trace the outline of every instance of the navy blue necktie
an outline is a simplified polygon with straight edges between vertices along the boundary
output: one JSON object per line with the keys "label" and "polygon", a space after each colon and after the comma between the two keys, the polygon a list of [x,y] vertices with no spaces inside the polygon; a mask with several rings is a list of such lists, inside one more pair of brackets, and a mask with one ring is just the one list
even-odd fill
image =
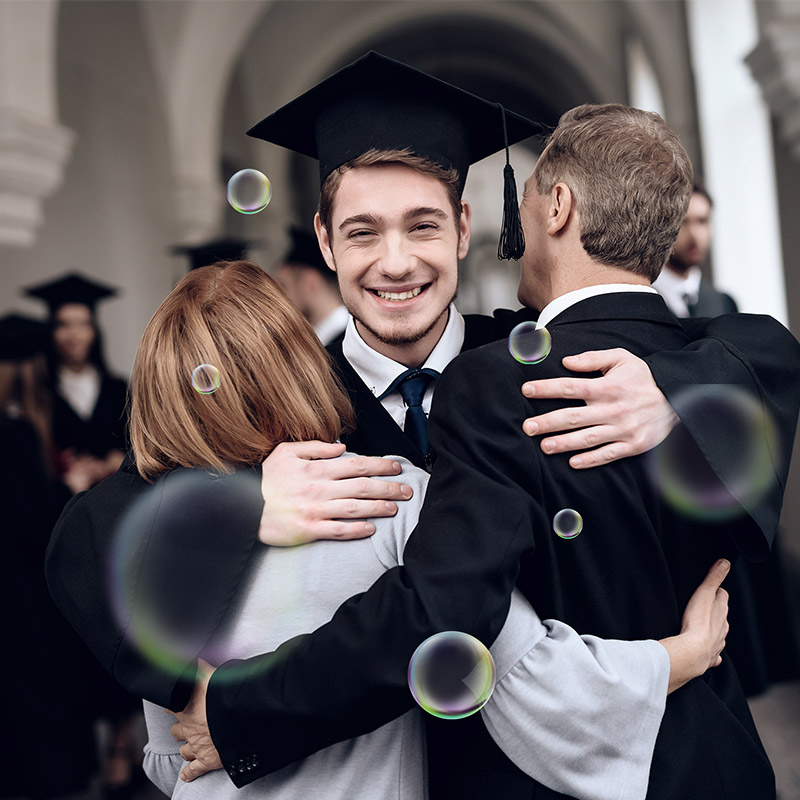
{"label": "navy blue necktie", "polygon": [[430,455],[430,446],[427,433],[427,418],[422,407],[422,401],[427,389],[432,382],[439,377],[439,373],[434,370],[426,368],[410,368],[400,375],[379,398],[380,400],[395,391],[399,391],[407,407],[404,424],[404,432],[419,448],[427,460]]}

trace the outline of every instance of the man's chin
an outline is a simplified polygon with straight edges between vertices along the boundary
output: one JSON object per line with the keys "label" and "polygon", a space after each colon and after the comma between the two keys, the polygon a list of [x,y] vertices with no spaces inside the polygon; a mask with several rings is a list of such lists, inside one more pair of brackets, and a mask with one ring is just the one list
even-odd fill
{"label": "man's chin", "polygon": [[447,313],[447,309],[428,325],[413,324],[408,326],[396,326],[389,328],[381,328],[371,325],[359,316],[353,315],[357,322],[376,339],[383,344],[395,347],[415,344],[425,338],[437,324],[443,315]]}

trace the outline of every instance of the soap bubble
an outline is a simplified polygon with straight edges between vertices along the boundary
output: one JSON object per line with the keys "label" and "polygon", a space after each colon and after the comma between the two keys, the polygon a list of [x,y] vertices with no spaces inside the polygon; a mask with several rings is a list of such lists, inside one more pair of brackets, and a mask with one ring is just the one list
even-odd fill
{"label": "soap bubble", "polygon": [[227,183],[227,195],[229,203],[236,211],[245,214],[255,214],[266,208],[271,198],[271,185],[269,179],[260,171],[253,169],[243,169],[234,174]]}
{"label": "soap bubble", "polygon": [[483,707],[491,695],[495,685],[496,676],[495,665],[489,650],[476,638],[462,632],[448,631],[431,636],[416,649],[409,664],[408,681],[414,699],[424,710],[437,717],[448,719],[459,719],[475,713]]}
{"label": "soap bubble", "polygon": [[[219,577],[218,564],[230,543],[229,529],[258,518],[262,504],[259,475],[248,469],[229,475],[214,475],[198,469],[179,469],[170,472],[142,491],[121,517],[115,529],[108,559],[107,588],[109,603],[127,648],[132,648],[163,672],[178,676],[199,656],[216,666],[232,658],[243,658],[253,653],[241,651],[242,645],[224,625],[217,627],[219,596],[208,590],[209,584]],[[261,665],[244,666],[255,670]]]}
{"label": "soap bubble", "polygon": [[583,521],[581,516],[576,510],[566,508],[560,511],[553,517],[553,529],[558,536],[563,539],[572,539],[576,537],[581,533],[583,526]]}
{"label": "soap bubble", "polygon": [[[759,401],[738,387],[727,385],[697,385],[689,388],[672,399],[671,403],[680,419],[691,424],[691,430],[684,424],[678,425],[666,440],[651,452],[648,462],[652,479],[665,499],[677,510],[690,517],[706,520],[730,519],[745,513],[742,505],[757,502],[774,484],[777,479],[773,465],[779,460],[778,444],[775,425]],[[711,469],[692,432],[706,442],[714,441],[716,451],[723,442],[727,448],[715,464],[720,476]]]}
{"label": "soap bubble", "polygon": [[192,373],[192,386],[199,394],[212,394],[219,388],[221,381],[220,372],[215,366],[208,364],[201,364],[194,369]]}
{"label": "soap bubble", "polygon": [[536,328],[536,323],[529,321],[518,324],[512,331],[508,340],[509,352],[519,363],[532,364],[538,363],[545,359],[550,352],[551,346],[551,337],[546,328]]}

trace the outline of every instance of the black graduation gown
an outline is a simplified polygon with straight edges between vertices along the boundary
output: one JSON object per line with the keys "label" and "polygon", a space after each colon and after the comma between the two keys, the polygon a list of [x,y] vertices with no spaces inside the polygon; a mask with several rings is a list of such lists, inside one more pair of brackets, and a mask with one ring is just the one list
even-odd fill
{"label": "black graduation gown", "polygon": [[[442,626],[437,618],[419,619],[420,612],[466,614],[464,620],[443,627],[467,629],[476,613],[457,602],[443,601],[443,609],[421,608],[415,599],[424,587],[401,570],[385,574],[372,591],[340,609],[334,621],[312,636],[294,639],[275,654],[260,657],[273,668],[246,683],[234,680],[224,686],[212,679],[207,705],[213,735],[224,764],[236,784],[242,785],[333,742],[366,732],[410,708],[412,702],[405,681],[406,656],[400,669],[392,639],[396,627],[416,626],[415,643]],[[47,581],[63,612],[82,634],[103,664],[131,691],[161,705],[177,709],[188,696],[187,685],[152,665],[124,641],[111,617],[99,576],[104,572],[107,554],[120,513],[147,488],[128,461],[119,472],[86,494],[74,499],[58,522],[48,555]],[[774,415],[782,440],[792,437],[797,415],[798,373],[794,339],[771,318],[743,315],[711,321],[692,321],[690,338],[709,337],[678,353],[667,351],[646,356],[657,383],[668,398],[688,383],[741,383],[763,399]],[[257,536],[260,508],[258,502],[249,510],[237,508],[239,524],[219,526],[225,532],[224,543],[204,563],[200,555],[180,571],[191,603],[192,587],[200,586],[210,634],[230,602]],[[483,573],[475,585],[489,584],[491,596],[507,604],[508,592],[493,581],[493,558],[482,559],[487,529],[461,541],[449,563],[466,575],[479,564]],[[784,482],[773,493],[748,509],[755,527],[762,535],[761,551],[766,552],[770,533],[777,521]],[[719,475],[723,473],[728,442],[697,426],[691,431]],[[377,612],[360,601],[383,591],[380,587],[390,582],[401,594],[392,615],[386,606]],[[522,317],[509,312],[486,324],[486,336],[504,336]],[[364,651],[362,633],[372,635],[382,646]],[[499,629],[505,610],[483,620]],[[397,451],[379,441],[374,452]],[[352,615],[358,620],[360,634],[352,636]],[[510,393],[509,404],[521,397],[517,387]],[[778,468],[783,482],[789,459]],[[221,485],[210,478],[211,489]],[[474,540],[480,547],[464,547]],[[459,523],[459,536],[467,530]]]}
{"label": "black graduation gown", "polygon": [[57,391],[54,395],[53,420],[53,436],[56,447],[61,451],[72,449],[79,453],[87,453],[100,458],[105,457],[112,449],[125,450],[126,404],[127,383],[121,379],[106,374],[101,380],[99,395],[91,416],[86,420],[81,418]]}
{"label": "black graduation gown", "polygon": [[[51,529],[65,498],[66,488],[50,482],[43,463],[37,434],[27,421],[0,416],[0,506],[3,510],[3,573],[0,582],[0,605],[3,614],[5,649],[0,680],[0,728],[4,733],[0,757],[3,780],[2,797],[50,798],[85,789],[97,766],[93,727],[81,676],[85,647],[58,612],[47,591],[44,578],[44,555]],[[58,745],[54,747],[42,747],[42,732]]]}

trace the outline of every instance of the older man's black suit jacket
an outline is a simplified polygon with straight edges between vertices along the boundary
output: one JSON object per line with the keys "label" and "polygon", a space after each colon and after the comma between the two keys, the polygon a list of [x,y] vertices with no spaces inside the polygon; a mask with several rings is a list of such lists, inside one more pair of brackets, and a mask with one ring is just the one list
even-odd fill
{"label": "older man's black suit jacket", "polygon": [[[404,674],[411,650],[430,633],[443,629],[472,630],[489,644],[504,620],[509,593],[522,555],[522,585],[530,592],[530,520],[518,505],[519,489],[509,486],[492,497],[473,494],[469,481],[454,489],[455,507],[437,487],[453,485],[454,475],[437,465],[431,497],[423,517],[423,529],[433,527],[431,535],[412,535],[413,548],[406,555],[416,568],[388,572],[369,593],[352,599],[316,634],[290,641],[274,655],[264,655],[258,676],[246,682],[212,680],[207,703],[212,734],[228,771],[239,786],[333,742],[371,730],[412,705]],[[119,473],[70,503],[53,534],[47,569],[49,585],[60,606],[104,664],[128,689],[167,707],[180,708],[188,696],[188,686],[150,664],[130,646],[109,613],[102,580],[115,527],[123,511],[145,488],[129,461]],[[617,319],[596,325],[601,333],[574,340],[572,351],[622,345],[646,356],[656,379],[668,398],[687,383],[741,383],[763,400],[775,417],[782,441],[791,441],[797,414],[798,346],[792,336],[770,318],[743,315],[704,322],[697,332],[707,338],[677,352],[686,343],[676,322],[670,318],[669,350],[655,352],[659,343],[643,343],[638,334],[617,336]],[[236,524],[223,525],[223,510],[213,520],[225,532],[224,544],[207,558],[180,565],[188,603],[198,602],[208,617],[209,636],[226,609],[257,536],[259,503],[250,508],[236,507]],[[493,453],[496,440],[490,415],[482,410],[470,422],[459,392],[448,402],[449,385],[459,389],[459,382],[445,375],[437,391],[432,428],[435,445],[445,454],[455,441],[478,452],[485,444]],[[789,458],[783,452],[773,493],[750,505],[740,539],[757,557],[766,551],[778,517]],[[497,364],[483,365],[483,349],[476,365],[483,370],[464,379],[476,397],[496,390],[497,409],[525,405],[523,416],[543,408],[523,400],[518,388],[522,378],[533,377],[532,367],[510,366],[524,371],[510,382],[497,379],[504,343],[490,351]],[[369,401],[357,384],[349,387],[356,397],[361,438],[349,440],[350,448],[376,454],[403,451],[386,441],[384,428],[365,424],[359,398]],[[727,448],[734,446],[688,419],[686,425],[724,481]],[[505,335],[520,318],[509,314],[479,330],[468,321],[468,342]],[[521,437],[514,444],[539,460],[537,444],[520,435],[521,416],[512,427]],[[678,599],[669,613],[641,635],[660,636],[659,625],[677,622]],[[609,635],[607,614],[597,618],[603,630],[576,625],[581,631]],[[484,481],[477,467],[469,467],[465,478]],[[215,497],[224,498],[224,483],[214,481]],[[447,525],[439,524],[444,507],[451,511]],[[544,364],[558,365],[557,351]],[[560,585],[559,571],[547,579]],[[462,368],[453,367],[453,376],[463,376]],[[552,613],[546,602],[539,613]],[[531,594],[538,605],[547,599]]]}

